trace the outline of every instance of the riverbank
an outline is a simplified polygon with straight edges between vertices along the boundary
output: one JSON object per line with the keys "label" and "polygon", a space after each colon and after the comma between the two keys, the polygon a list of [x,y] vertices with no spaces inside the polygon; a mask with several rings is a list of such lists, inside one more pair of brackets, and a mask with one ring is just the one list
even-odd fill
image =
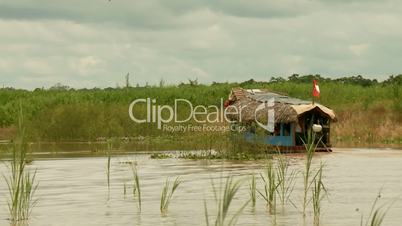
{"label": "riverbank", "polygon": [[[211,137],[219,141],[226,135],[220,131],[201,132],[197,131],[167,131],[159,128],[157,122],[145,123],[136,123],[129,116],[128,111],[130,103],[134,100],[148,98],[155,100],[154,106],[173,106],[176,99],[185,99],[194,106],[200,105],[207,106],[221,106],[233,87],[252,88],[258,88],[283,93],[296,98],[307,100],[311,99],[311,80],[317,77],[320,82],[321,96],[319,102],[335,111],[338,121],[331,124],[331,144],[336,147],[402,147],[402,75],[393,77],[381,82],[374,80],[365,79],[359,76],[333,79],[310,75],[306,76],[293,75],[287,79],[273,79],[269,82],[260,82],[252,80],[239,83],[188,84],[117,88],[94,89],[74,89],[66,87],[53,87],[49,89],[36,89],[32,91],[9,88],[0,88],[0,140],[12,140],[15,135],[15,127],[17,123],[19,108],[22,107],[27,139],[32,142],[48,141],[52,142],[79,141],[97,142],[99,138],[106,139],[112,137],[146,137],[152,143],[164,140],[171,146],[175,146],[174,142],[189,143],[211,141]],[[148,106],[142,104],[135,107],[132,114],[141,118],[147,117]],[[180,120],[188,117],[188,105],[183,105],[176,115]],[[184,127],[190,125],[201,125],[193,120],[180,125]],[[228,125],[223,122],[211,124],[220,128]],[[163,124],[169,126],[179,126],[175,124]]]}

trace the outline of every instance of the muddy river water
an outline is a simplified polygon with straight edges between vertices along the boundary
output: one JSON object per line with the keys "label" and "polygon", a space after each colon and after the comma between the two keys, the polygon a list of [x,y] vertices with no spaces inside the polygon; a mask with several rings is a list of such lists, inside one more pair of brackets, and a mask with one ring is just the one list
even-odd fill
{"label": "muddy river water", "polygon": [[[232,175],[239,179],[245,178],[243,183],[230,208],[234,212],[249,199],[249,189],[247,177],[252,173],[258,174],[263,172],[265,161],[236,161],[169,159],[151,159],[149,154],[128,154],[128,155],[112,157],[111,168],[111,187],[108,193],[106,174],[106,157],[64,157],[40,158],[29,165],[29,169],[37,169],[37,179],[39,183],[37,194],[39,201],[32,213],[29,225],[34,226],[57,225],[139,225],[143,226],[172,225],[205,225],[204,200],[206,201],[211,219],[214,215],[215,203],[210,179],[219,184],[220,178]],[[380,204],[393,202],[383,225],[396,226],[402,225],[402,150],[388,149],[335,149],[333,153],[321,153],[313,160],[316,167],[320,161],[325,163],[324,179],[328,192],[328,198],[323,200],[321,225],[333,226],[360,225],[361,214],[367,215],[377,194],[381,190]],[[255,207],[248,205],[239,217],[237,225],[275,225],[291,226],[296,225],[312,225],[311,205],[304,221],[300,211],[302,200],[302,175],[300,174],[291,198],[296,207],[289,204],[283,207],[278,206],[278,211],[275,218],[267,211],[266,205],[262,197],[258,197]],[[159,209],[162,186],[167,177],[172,178],[179,175],[183,181],[176,192],[166,215],[162,216]],[[127,162],[137,162],[142,194],[142,212],[139,211],[137,203],[132,197],[130,189],[124,195],[124,184],[130,185],[132,176],[130,166]],[[0,184],[0,225],[8,225],[7,190],[3,177]],[[287,155],[291,160],[293,169],[303,169],[304,155]],[[1,164],[0,168],[4,175],[7,171],[5,165]],[[262,190],[262,183],[258,178],[257,187]]]}

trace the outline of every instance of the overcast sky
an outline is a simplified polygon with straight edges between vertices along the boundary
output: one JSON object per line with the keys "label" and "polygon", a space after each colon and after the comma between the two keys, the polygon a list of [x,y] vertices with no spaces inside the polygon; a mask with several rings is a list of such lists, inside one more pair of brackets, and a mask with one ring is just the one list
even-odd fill
{"label": "overcast sky", "polygon": [[65,1],[44,0],[0,0],[0,85],[31,89],[37,87],[49,87],[59,82],[74,87],[115,87],[117,83],[123,86],[125,74],[130,73],[132,84],[156,84],[162,79],[171,84],[196,78],[203,83],[231,81],[243,81],[252,78],[256,80],[268,80],[272,76],[287,77],[293,73],[306,74],[319,74],[332,77],[360,74],[381,80],[392,74],[402,73],[402,1],[398,0],[192,0],[72,0]]}

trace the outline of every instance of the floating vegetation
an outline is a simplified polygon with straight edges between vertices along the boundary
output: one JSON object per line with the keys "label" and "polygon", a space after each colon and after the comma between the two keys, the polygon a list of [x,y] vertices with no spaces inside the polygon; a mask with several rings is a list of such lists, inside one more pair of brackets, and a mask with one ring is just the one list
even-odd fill
{"label": "floating vegetation", "polygon": [[192,152],[182,151],[178,156],[178,158],[189,159],[197,160],[200,159],[222,159],[222,155],[210,150],[206,151],[202,151]]}
{"label": "floating vegetation", "polygon": [[168,210],[169,205],[175,191],[182,182],[179,178],[177,176],[172,185],[168,177],[166,180],[164,186],[162,190],[160,204],[160,210],[162,214],[166,214]]}
{"label": "floating vegetation", "polygon": [[259,160],[266,159],[266,154],[253,153],[243,152],[235,152],[225,151],[227,152],[219,151],[215,151],[210,150],[206,151],[190,152],[182,151],[178,157],[179,158],[197,160],[203,159],[214,160],[214,159],[221,160],[223,159],[228,160]]}
{"label": "floating vegetation", "polygon": [[134,165],[132,164],[136,165],[137,164],[136,161],[130,160],[126,160],[128,161],[120,161],[119,164],[126,165]]}
{"label": "floating vegetation", "polygon": [[173,156],[169,154],[161,153],[154,153],[150,155],[150,158],[153,159],[163,159],[172,158]]}
{"label": "floating vegetation", "polygon": [[[219,191],[215,186],[213,179],[211,182],[215,200],[217,207],[217,211],[216,218],[213,225],[218,226],[231,225],[235,225],[239,216],[242,212],[245,207],[246,207],[250,200],[249,200],[240,207],[230,219],[228,215],[231,204],[239,189],[241,185],[241,181],[239,180],[234,181],[232,176],[227,177],[224,187],[222,184],[222,177],[220,181]],[[210,218],[211,218],[208,212],[207,202],[204,200],[204,207],[206,224],[207,226],[211,225]]]}

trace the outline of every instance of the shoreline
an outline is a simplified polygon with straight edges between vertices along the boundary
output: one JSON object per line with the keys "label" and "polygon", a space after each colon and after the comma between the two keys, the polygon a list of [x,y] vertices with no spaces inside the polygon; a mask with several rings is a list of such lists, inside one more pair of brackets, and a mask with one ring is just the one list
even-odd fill
{"label": "shoreline", "polygon": [[[106,141],[37,141],[33,142],[28,142],[28,145],[31,150],[35,152],[42,148],[46,149],[45,151],[53,152],[56,151],[84,151],[101,152],[106,151],[107,146],[108,142]],[[379,149],[402,150],[402,144],[379,144],[361,145],[346,143],[340,143],[331,147],[331,149],[372,149],[374,150]],[[203,150],[207,150],[196,148],[192,149],[187,147],[182,149],[178,148],[167,148],[176,143],[179,145],[180,141],[173,141],[168,139],[167,141],[154,141],[155,145],[159,148],[155,148],[155,150],[149,150],[152,148],[147,148],[148,150],[142,150],[146,152],[152,153],[160,151],[170,151],[174,150],[176,151]],[[149,145],[152,145],[152,140],[145,138],[141,140],[132,141],[124,142],[120,142],[115,151],[140,151],[136,148],[133,150],[129,147],[142,147]],[[5,150],[6,146],[12,145],[12,140],[0,140],[0,151]],[[166,149],[162,148],[166,145]],[[93,148],[96,147],[96,150]]]}

